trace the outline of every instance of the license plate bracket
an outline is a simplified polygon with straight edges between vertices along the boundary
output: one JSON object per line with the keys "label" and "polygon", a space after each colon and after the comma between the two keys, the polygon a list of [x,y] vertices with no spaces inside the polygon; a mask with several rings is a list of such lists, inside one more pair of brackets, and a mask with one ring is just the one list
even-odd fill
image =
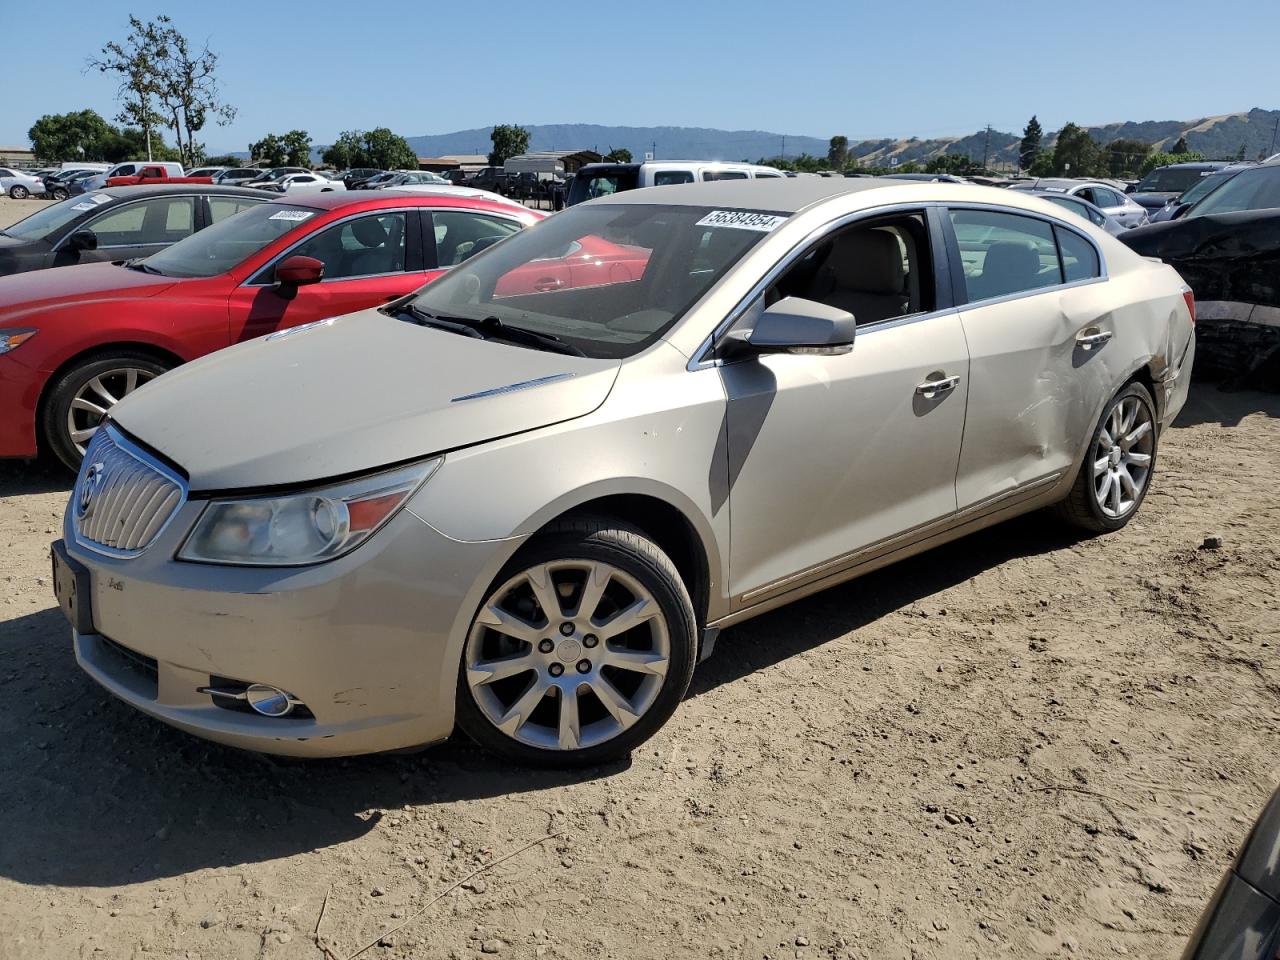
{"label": "license plate bracket", "polygon": [[92,611],[90,577],[88,569],[70,557],[62,539],[51,544],[52,579],[55,597],[61,610],[77,633],[84,634],[94,633]]}

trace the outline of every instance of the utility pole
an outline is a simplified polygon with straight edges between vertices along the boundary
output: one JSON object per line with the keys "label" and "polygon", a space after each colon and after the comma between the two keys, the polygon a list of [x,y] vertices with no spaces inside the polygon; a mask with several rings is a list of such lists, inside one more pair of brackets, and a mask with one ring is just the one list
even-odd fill
{"label": "utility pole", "polygon": [[656,157],[656,140],[651,142],[651,151],[654,159],[658,159]]}
{"label": "utility pole", "polygon": [[786,138],[784,134],[781,139],[781,153],[780,155],[782,159],[786,160]]}
{"label": "utility pole", "polygon": [[987,169],[989,153],[991,126],[988,124],[986,128],[984,142],[984,147],[983,170]]}
{"label": "utility pole", "polygon": [[1270,149],[1268,152],[1268,157],[1275,153],[1277,138],[1277,134],[1280,133],[1280,118],[1278,118],[1275,126],[1273,129],[1273,135]]}

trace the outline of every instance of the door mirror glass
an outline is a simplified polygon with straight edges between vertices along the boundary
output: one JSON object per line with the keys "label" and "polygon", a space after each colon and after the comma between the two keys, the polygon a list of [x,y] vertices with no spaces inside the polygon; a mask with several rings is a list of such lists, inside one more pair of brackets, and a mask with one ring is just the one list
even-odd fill
{"label": "door mirror glass", "polygon": [[97,249],[98,239],[94,231],[86,228],[75,231],[68,239],[67,245],[70,250],[77,252],[92,251]]}
{"label": "door mirror glass", "polygon": [[319,283],[323,277],[324,271],[324,265],[322,261],[309,256],[295,255],[285,259],[276,267],[275,276],[276,284],[281,287],[292,288]]}
{"label": "door mirror glass", "polygon": [[852,348],[855,337],[856,323],[853,314],[825,304],[797,297],[785,297],[761,312],[746,340],[746,345],[755,353],[821,354],[826,355],[846,353]]}

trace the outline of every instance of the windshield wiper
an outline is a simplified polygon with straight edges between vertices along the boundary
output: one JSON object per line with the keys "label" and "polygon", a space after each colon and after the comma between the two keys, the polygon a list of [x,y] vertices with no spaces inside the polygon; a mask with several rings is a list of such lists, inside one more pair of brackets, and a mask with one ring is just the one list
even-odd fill
{"label": "windshield wiper", "polygon": [[496,316],[488,316],[482,319],[432,314],[412,304],[407,304],[402,309],[423,325],[433,326],[470,336],[486,339],[496,339],[575,356],[587,356],[584,352],[554,335],[533,330],[529,328],[505,323]]}
{"label": "windshield wiper", "polygon": [[124,261],[123,265],[127,268],[155,275],[164,275],[162,271],[144,262],[144,258],[134,258],[129,260]]}

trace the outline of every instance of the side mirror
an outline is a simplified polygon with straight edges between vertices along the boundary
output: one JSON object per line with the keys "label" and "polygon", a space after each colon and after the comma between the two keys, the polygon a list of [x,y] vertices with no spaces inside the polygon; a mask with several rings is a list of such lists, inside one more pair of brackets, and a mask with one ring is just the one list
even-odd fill
{"label": "side mirror", "polygon": [[1124,190],[1125,194],[1131,194],[1135,192],[1136,188],[1136,184],[1127,184]]}
{"label": "side mirror", "polygon": [[292,288],[319,283],[323,279],[324,267],[323,262],[315,258],[299,255],[286,258],[275,269],[275,280],[278,288]]}
{"label": "side mirror", "polygon": [[98,238],[93,230],[85,228],[76,231],[69,236],[67,243],[67,248],[77,253],[96,250],[98,246]]}
{"label": "side mirror", "polygon": [[818,302],[796,297],[786,297],[760,312],[751,330],[740,343],[740,349],[757,354],[775,353],[833,355],[846,353],[851,350],[855,339],[856,321],[851,313]]}

